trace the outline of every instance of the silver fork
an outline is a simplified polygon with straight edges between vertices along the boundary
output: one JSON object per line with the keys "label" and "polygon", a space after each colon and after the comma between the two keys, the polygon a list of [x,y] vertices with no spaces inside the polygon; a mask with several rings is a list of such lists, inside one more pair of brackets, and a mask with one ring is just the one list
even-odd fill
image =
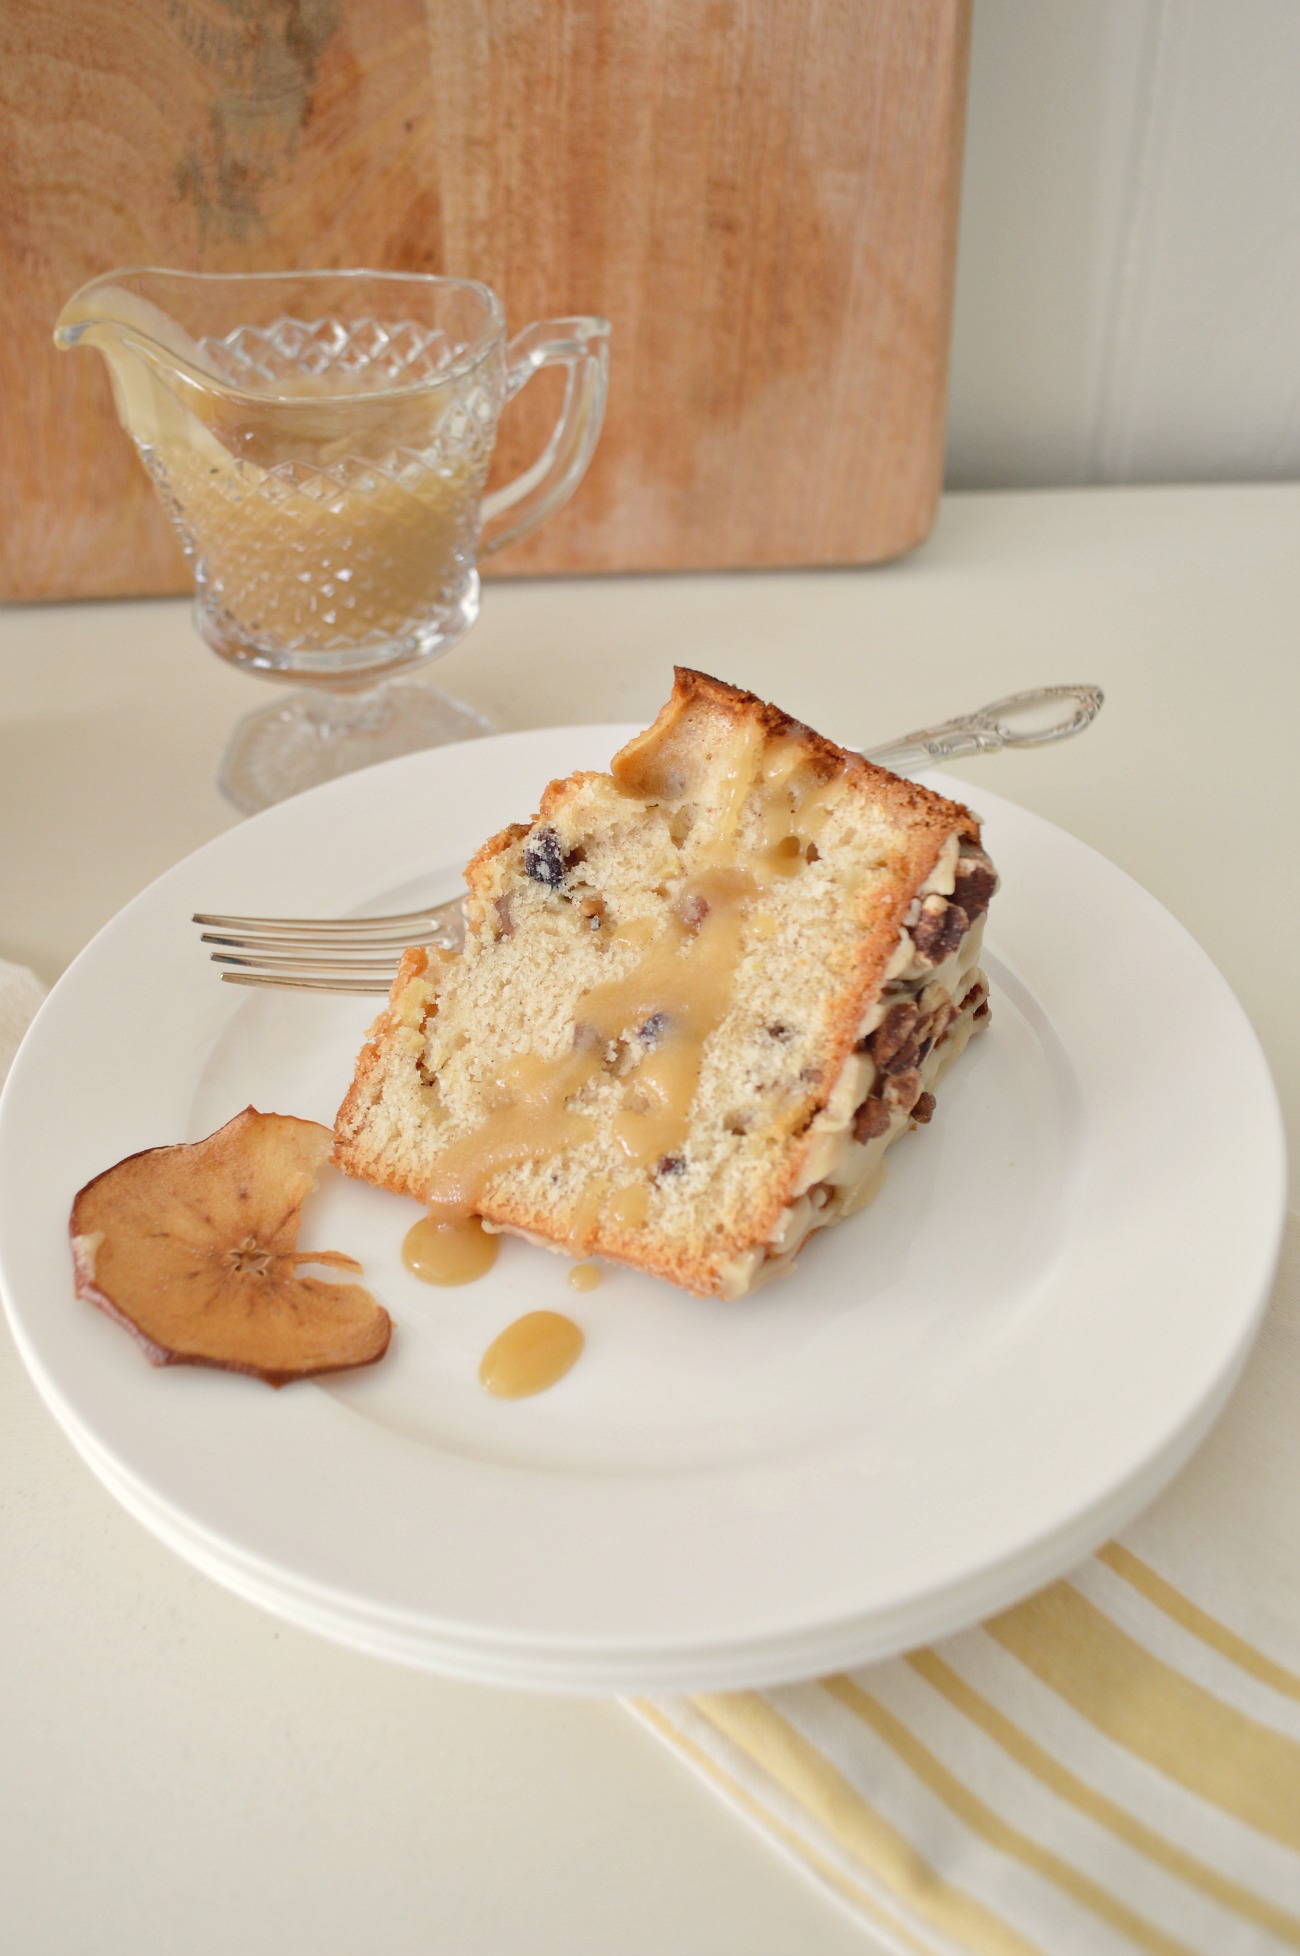
{"label": "silver fork", "polygon": [[[402,950],[417,945],[458,949],[465,939],[462,900],[458,897],[442,904],[394,916],[345,919],[265,918],[196,913],[192,921],[204,927],[201,941],[218,947],[210,953],[226,983],[332,992],[387,993]],[[864,751],[867,759],[903,775],[940,762],[1010,748],[1051,744],[1082,732],[1096,718],[1105,697],[1099,687],[1063,685],[1039,688],[1004,698],[971,712]]]}
{"label": "silver fork", "polygon": [[438,945],[456,951],[464,941],[464,921],[460,896],[443,904],[400,915],[366,919],[279,919],[195,913],[192,921],[204,927],[200,941],[219,947],[211,952],[212,961],[224,967],[221,976],[226,983],[336,992],[387,993],[402,952],[409,947]]}

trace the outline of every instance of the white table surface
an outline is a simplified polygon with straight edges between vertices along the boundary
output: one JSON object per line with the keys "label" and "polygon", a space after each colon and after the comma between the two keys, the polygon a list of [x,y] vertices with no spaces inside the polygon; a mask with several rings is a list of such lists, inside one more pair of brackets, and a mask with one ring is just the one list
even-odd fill
{"label": "white table surface", "polygon": [[[190,1572],[116,1507],[65,1442],[0,1338],[0,1944],[19,1955],[156,1956],[428,1956],[610,1956],[870,1956],[875,1943],[727,1811],[615,1703],[506,1694],[391,1668],[285,1627]],[[1195,933],[1236,989],[1268,1050],[1292,1133],[1300,1110],[1300,1045],[1292,996],[1300,960],[1295,851],[1300,684],[1300,485],[953,496],[926,548],[885,570],[492,584],[475,632],[441,665],[441,683],[507,728],[650,717],[667,694],[674,659],[743,683],[845,741],[879,739],[1035,683],[1083,679],[1104,685],[1108,704],[1096,728],[1068,747],[969,763],[959,772],[1035,809],[1091,842],[1150,888]],[[217,796],[215,773],[230,725],[271,690],[226,669],[194,639],[185,604],[169,601],[0,611],[0,956],[33,966],[47,983],[121,904],[177,858],[239,819]],[[1205,1065],[1207,1119],[1213,1119],[1213,1055]]]}

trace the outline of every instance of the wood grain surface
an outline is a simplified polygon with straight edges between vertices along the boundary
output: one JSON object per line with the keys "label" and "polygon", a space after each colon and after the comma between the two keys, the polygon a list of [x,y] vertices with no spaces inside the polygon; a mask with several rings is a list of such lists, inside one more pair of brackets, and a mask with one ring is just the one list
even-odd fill
{"label": "wood grain surface", "polygon": [[[587,480],[566,510],[491,566],[495,574],[876,561],[909,550],[930,528],[939,489],[971,0],[372,0],[7,0],[0,12],[0,147],[7,173],[0,209],[0,597],[17,599],[184,590],[189,576],[113,409],[102,362],[92,353],[57,354],[49,337],[62,301],[83,281],[115,266],[148,263],[215,271],[363,265],[479,276],[501,292],[513,330],[533,318],[595,310],[613,321],[611,394],[605,432]],[[557,403],[544,375],[506,412],[494,474],[502,480],[529,460]]]}

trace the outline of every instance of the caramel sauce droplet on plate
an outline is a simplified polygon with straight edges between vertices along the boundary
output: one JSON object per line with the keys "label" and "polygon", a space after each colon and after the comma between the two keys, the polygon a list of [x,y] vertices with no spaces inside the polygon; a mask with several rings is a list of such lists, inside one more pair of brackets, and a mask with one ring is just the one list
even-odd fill
{"label": "caramel sauce droplet on plate", "polygon": [[569,1372],[584,1347],[584,1335],[578,1326],[560,1313],[542,1310],[531,1312],[513,1322],[490,1344],[479,1366],[479,1381],[493,1395],[505,1398],[521,1398],[542,1392]]}
{"label": "caramel sauce droplet on plate", "polygon": [[405,1266],[423,1281],[440,1286],[455,1286],[475,1281],[492,1268],[498,1255],[499,1239],[485,1231],[479,1219],[473,1215],[448,1221],[431,1214],[412,1226],[403,1240],[402,1255]]}
{"label": "caramel sauce droplet on plate", "polygon": [[598,1287],[602,1280],[602,1272],[595,1264],[578,1264],[568,1272],[567,1281],[570,1287],[581,1292],[591,1291]]}

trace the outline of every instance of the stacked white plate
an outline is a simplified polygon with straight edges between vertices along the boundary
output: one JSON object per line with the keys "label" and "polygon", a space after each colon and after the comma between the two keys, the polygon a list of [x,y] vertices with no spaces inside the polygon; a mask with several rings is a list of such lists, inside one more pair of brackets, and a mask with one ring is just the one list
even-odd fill
{"label": "stacked white plate", "polygon": [[[211,843],[154,884],[96,938],[47,1000],[0,1101],[0,1279],[16,1341],[51,1410],[94,1471],[144,1526],[217,1581],[286,1618],[362,1649],[464,1677],[544,1689],[673,1691],[773,1683],[867,1660],[933,1638],[1010,1602],[1083,1556],[1162,1487],[1213,1420],[1243,1361],[1267,1295],[1283,1213],[1283,1148],[1273,1088],[1252,1031],[1224,982],[1179,925],[1125,876],[1075,840],[980,788],[986,840],[1004,878],[985,940],[995,1003],[990,1027],[945,1080],[935,1122],[892,1152],[888,1186],[871,1210],[811,1243],[794,1275],[739,1305],[701,1302],[621,1270],[582,1296],[566,1288],[564,1261],[511,1241],[487,1279],[456,1291],[421,1286],[399,1259],[416,1206],[331,1175],[305,1212],[302,1245],[351,1251],[397,1323],[390,1355],[376,1368],[274,1392],[250,1378],[187,1368],[151,1369],[129,1335],[74,1295],[66,1223],[76,1189],[129,1152],[207,1134],[247,1104],[331,1122],[375,1002],[222,987],[189,920],[194,910],[323,915],[395,910],[455,893],[461,865],[489,832],[530,812],[551,776],[603,765],[632,728],[584,727],[497,737],[384,765],[287,802]],[[479,1356],[508,1321],[538,1306],[565,1310],[587,1334],[582,1360],[556,1388],[525,1402],[492,1399],[476,1381]]]}

